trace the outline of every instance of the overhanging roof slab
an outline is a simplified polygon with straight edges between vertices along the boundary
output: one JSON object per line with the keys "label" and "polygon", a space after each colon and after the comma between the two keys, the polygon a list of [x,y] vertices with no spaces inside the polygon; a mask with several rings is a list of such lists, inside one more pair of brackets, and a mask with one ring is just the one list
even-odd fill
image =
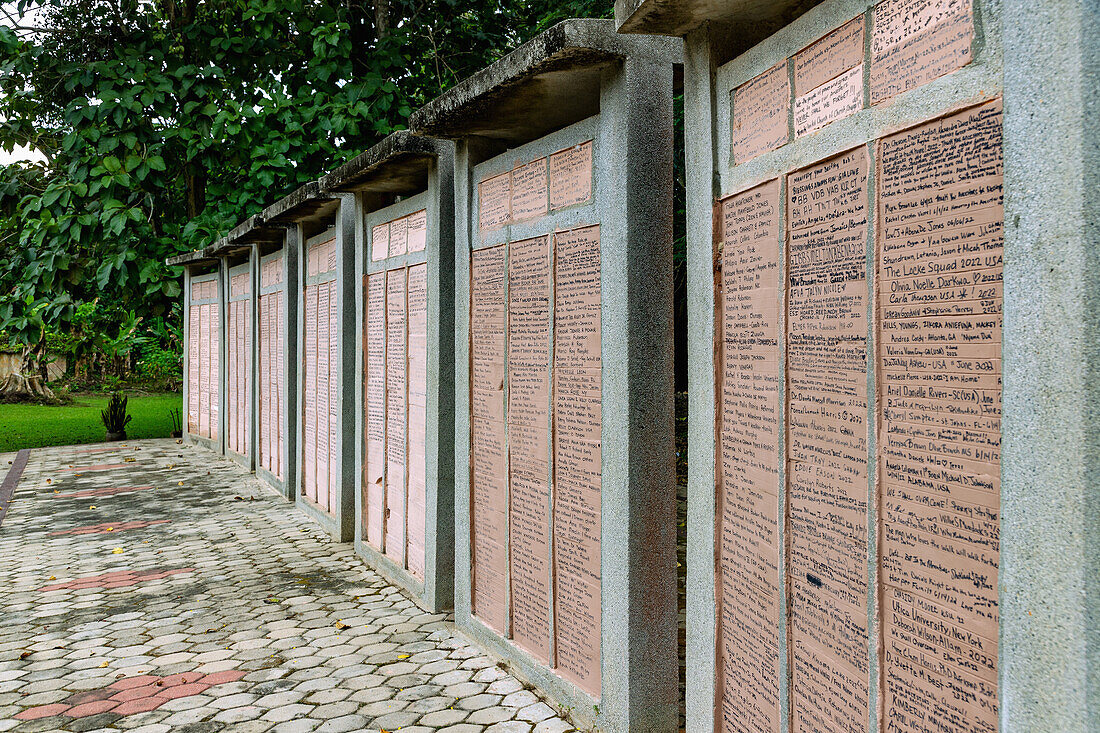
{"label": "overhanging roof slab", "polygon": [[615,20],[619,33],[664,35],[682,37],[692,30],[708,22],[726,25],[741,34],[755,38],[763,38],[820,3],[822,0],[615,0]]}
{"label": "overhanging roof slab", "polygon": [[551,132],[599,113],[602,70],[607,66],[634,55],[664,60],[671,64],[682,64],[682,44],[680,39],[624,36],[616,33],[614,20],[572,19],[560,23],[491,65],[469,77],[411,115],[410,127],[417,132],[437,137],[452,139],[480,136],[513,146],[542,137]]}
{"label": "overhanging roof slab", "polygon": [[320,190],[326,193],[345,192],[411,195],[426,189],[432,164],[450,143],[440,140],[415,134],[407,130],[393,133],[376,145],[319,179]]}

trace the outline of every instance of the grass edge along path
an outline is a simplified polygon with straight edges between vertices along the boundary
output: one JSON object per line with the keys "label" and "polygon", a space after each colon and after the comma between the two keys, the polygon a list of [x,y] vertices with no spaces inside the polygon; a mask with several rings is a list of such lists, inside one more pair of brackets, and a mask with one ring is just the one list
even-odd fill
{"label": "grass edge along path", "polygon": [[[100,415],[107,403],[110,395],[88,394],[76,394],[72,404],[55,406],[27,404],[0,404],[0,454],[28,448],[96,443],[104,441],[105,431]],[[128,438],[133,440],[147,438],[168,438],[173,428],[169,410],[179,410],[182,406],[181,394],[177,393],[129,395],[127,410],[134,417],[127,427]]]}

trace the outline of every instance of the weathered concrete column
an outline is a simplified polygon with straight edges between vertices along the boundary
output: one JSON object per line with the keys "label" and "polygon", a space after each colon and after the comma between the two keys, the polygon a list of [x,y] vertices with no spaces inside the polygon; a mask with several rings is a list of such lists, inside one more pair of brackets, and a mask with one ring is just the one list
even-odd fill
{"label": "weathered concrete column", "polygon": [[677,620],[675,467],[668,460],[675,454],[672,211],[672,73],[667,57],[639,54],[607,68],[603,74],[600,117],[605,123],[599,178],[607,184],[597,195],[607,212],[601,223],[601,272],[604,352],[602,409],[603,421],[603,653],[608,660],[620,660],[603,668],[603,695],[609,702],[603,723],[609,730],[658,731],[678,729],[679,706]]}
{"label": "weathered concrete column", "polygon": [[356,199],[353,280],[355,288],[356,356],[352,380],[355,387],[355,474],[360,487],[356,492],[355,548],[376,570],[411,593],[429,611],[449,610],[454,604],[454,143],[436,140],[399,131],[319,180],[322,191],[352,193]]}
{"label": "weathered concrete column", "polygon": [[1005,52],[1005,295],[1003,511],[1001,527],[1001,726],[1004,731],[1080,732],[1100,730],[1100,408],[1100,122],[1100,11],[1095,3],[1082,0],[1038,3],[1004,0],[1003,40]]}
{"label": "weathered concrete column", "polygon": [[456,552],[455,606],[457,627],[547,693],[581,725],[607,731],[675,731],[678,725],[673,388],[671,198],[673,65],[681,60],[679,42],[618,38],[607,21],[566,20],[412,115],[413,130],[456,140],[455,208]]}

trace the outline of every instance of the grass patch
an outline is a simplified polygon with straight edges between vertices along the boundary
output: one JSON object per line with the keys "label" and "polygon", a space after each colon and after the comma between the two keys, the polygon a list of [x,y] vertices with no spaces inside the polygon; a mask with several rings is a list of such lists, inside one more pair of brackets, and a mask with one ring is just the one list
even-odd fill
{"label": "grass patch", "polygon": [[[106,406],[109,395],[73,394],[73,404],[53,406],[27,404],[0,404],[0,452],[11,452],[19,449],[103,442],[106,433],[99,414]],[[182,408],[181,395],[176,393],[129,395],[127,410],[134,417],[127,427],[128,439],[170,437],[172,426],[169,410]]]}

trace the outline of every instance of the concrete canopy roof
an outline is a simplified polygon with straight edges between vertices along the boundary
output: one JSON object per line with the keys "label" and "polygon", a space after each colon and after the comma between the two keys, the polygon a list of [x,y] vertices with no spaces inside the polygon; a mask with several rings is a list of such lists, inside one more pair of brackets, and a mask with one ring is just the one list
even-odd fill
{"label": "concrete canopy roof", "polygon": [[616,33],[614,20],[572,19],[561,22],[491,65],[464,80],[410,116],[410,127],[415,131],[441,138],[456,139],[478,136],[517,146],[598,113],[600,108],[601,73],[606,66],[633,55],[655,57],[673,64],[682,64],[682,44],[678,39],[622,36]]}
{"label": "concrete canopy roof", "polygon": [[418,135],[408,131],[396,131],[376,145],[322,177],[318,182],[321,192],[365,192],[404,195],[414,194],[427,189],[429,172],[432,164],[442,151],[442,147],[451,143]]}
{"label": "concrete canopy roof", "polygon": [[260,216],[265,224],[282,224],[318,222],[332,217],[338,208],[339,198],[321,191],[319,181],[311,181],[263,210]]}
{"label": "concrete canopy roof", "polygon": [[615,19],[620,33],[655,34],[681,37],[706,22],[714,22],[730,26],[735,32],[761,38],[781,27],[819,3],[822,0],[615,0]]}
{"label": "concrete canopy roof", "polygon": [[165,262],[170,265],[196,265],[215,261],[220,256],[233,255],[247,251],[253,243],[263,243],[278,244],[282,243],[286,227],[297,222],[308,224],[322,222],[333,215],[338,207],[338,198],[321,193],[318,182],[314,181],[306,184],[263,210],[260,214],[251,216],[232,230],[226,236],[203,248],[169,258]]}
{"label": "concrete canopy roof", "polygon": [[220,247],[225,243],[225,239],[220,239],[207,247],[180,254],[166,259],[166,264],[172,266],[193,266],[214,263],[218,261],[216,251]]}
{"label": "concrete canopy roof", "polygon": [[271,225],[266,222],[261,215],[252,215],[226,235],[226,239],[233,244],[252,244],[256,243],[267,244],[281,244],[285,234],[285,227],[280,225]]}

